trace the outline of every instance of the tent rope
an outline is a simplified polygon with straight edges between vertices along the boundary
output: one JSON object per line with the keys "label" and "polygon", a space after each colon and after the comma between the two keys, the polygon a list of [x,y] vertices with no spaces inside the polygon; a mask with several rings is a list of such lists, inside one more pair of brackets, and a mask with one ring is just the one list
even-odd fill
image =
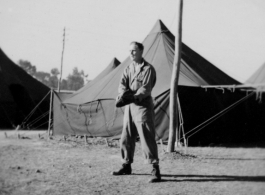
{"label": "tent rope", "polygon": [[91,125],[92,123],[92,116],[91,114],[92,102],[88,103],[90,104],[89,115],[88,117],[85,112],[82,110],[82,105],[80,104],[79,106],[78,104],[77,111],[79,114],[84,114],[85,120],[85,125],[87,130],[89,134],[91,134],[89,130],[88,129],[88,125]]}
{"label": "tent rope", "polygon": [[43,118],[44,115],[48,115],[46,114],[50,112],[48,111],[47,111],[41,115],[32,121],[30,121],[32,122],[27,124],[31,124],[35,122],[35,121],[39,121],[42,117]]}
{"label": "tent rope", "polygon": [[35,107],[28,115],[29,116],[26,116],[24,120],[22,122],[21,126],[23,126],[30,118],[34,113],[37,108],[44,100],[51,92],[50,90],[45,96]]}
{"label": "tent rope", "polygon": [[[88,126],[92,123],[92,119],[87,117],[85,113],[83,113],[85,118],[85,126],[88,133],[92,136],[92,134],[89,130]],[[88,121],[88,119],[89,119],[89,120]]]}
{"label": "tent rope", "polygon": [[[88,118],[86,114],[82,109],[81,111],[83,112],[85,119],[85,124],[87,132],[91,135],[89,136],[93,136],[93,135],[89,130],[88,126],[92,124],[92,120],[91,113],[89,113],[89,117]],[[92,103],[90,103],[90,110],[91,112]]]}
{"label": "tent rope", "polygon": [[[201,130],[206,126],[210,124],[214,121],[220,117],[224,114],[226,113],[234,107],[238,105],[249,98],[250,97],[255,93],[253,92],[251,93],[245,97],[242,98],[233,104],[229,106],[212,117],[202,123],[186,133],[186,135],[194,131],[195,132],[190,135],[188,135],[187,140],[188,143],[188,139],[193,135]],[[201,128],[197,130],[196,132],[195,130],[200,127],[201,126],[202,126]],[[183,139],[182,137],[181,139]]]}
{"label": "tent rope", "polygon": [[49,114],[49,111],[46,112],[34,120],[30,123],[28,123],[27,127],[31,128],[31,127],[45,117]]}
{"label": "tent rope", "polygon": [[79,114],[84,114],[85,122],[85,124],[86,130],[90,136],[94,136],[93,135],[89,130],[88,126],[92,124],[92,116],[91,111],[93,102],[89,102],[88,105],[90,104],[89,113],[88,115],[90,116],[87,116],[86,112],[82,110],[82,106],[85,104],[81,105],[82,104],[78,105],[77,110]]}
{"label": "tent rope", "polygon": [[[182,139],[184,140],[184,144],[186,147],[186,141],[184,127],[184,121],[182,112],[180,103],[179,96],[177,96],[178,107],[179,113],[179,123],[180,121],[179,130],[179,134],[177,142],[181,142],[179,141]],[[181,131],[183,136],[181,139],[180,139],[181,135]]]}
{"label": "tent rope", "polygon": [[36,127],[36,129],[45,124],[49,122],[50,121],[47,121],[43,123]]}
{"label": "tent rope", "polygon": [[98,107],[100,103],[100,100],[98,100],[97,106],[96,109],[96,113],[98,111]]}

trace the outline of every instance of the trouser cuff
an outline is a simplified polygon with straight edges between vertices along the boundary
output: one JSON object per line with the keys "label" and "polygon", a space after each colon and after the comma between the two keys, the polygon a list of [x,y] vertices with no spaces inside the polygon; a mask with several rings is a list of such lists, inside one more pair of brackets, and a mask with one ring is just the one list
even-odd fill
{"label": "trouser cuff", "polygon": [[157,164],[158,166],[159,162],[159,159],[147,159],[143,162],[146,164]]}
{"label": "trouser cuff", "polygon": [[133,160],[129,160],[131,161],[123,159],[120,161],[124,164],[132,164],[133,162]]}

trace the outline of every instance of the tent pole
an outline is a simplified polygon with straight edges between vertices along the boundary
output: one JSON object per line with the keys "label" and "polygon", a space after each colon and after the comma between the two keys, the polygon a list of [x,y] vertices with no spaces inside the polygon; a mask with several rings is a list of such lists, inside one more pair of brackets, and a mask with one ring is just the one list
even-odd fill
{"label": "tent pole", "polygon": [[63,58],[65,45],[65,28],[64,26],[63,40],[63,46],[62,50],[61,63],[60,78],[58,80],[58,93],[60,93],[60,85],[62,77],[63,62]]}
{"label": "tent pole", "polygon": [[175,39],[175,53],[173,67],[171,80],[170,97],[170,103],[169,107],[170,111],[169,132],[168,144],[167,148],[167,152],[174,152],[175,147],[175,141],[178,140],[178,122],[179,124],[178,115],[178,109],[177,100],[179,73],[180,69],[181,55],[182,35],[182,18],[183,4],[183,0],[179,0],[178,9],[179,12],[178,17],[178,28]]}
{"label": "tent pole", "polygon": [[50,132],[51,128],[51,124],[52,118],[51,120],[52,115],[52,111],[53,99],[53,92],[54,94],[53,89],[51,89],[50,94],[50,105],[49,114],[48,129],[48,136],[52,135],[51,134]]}

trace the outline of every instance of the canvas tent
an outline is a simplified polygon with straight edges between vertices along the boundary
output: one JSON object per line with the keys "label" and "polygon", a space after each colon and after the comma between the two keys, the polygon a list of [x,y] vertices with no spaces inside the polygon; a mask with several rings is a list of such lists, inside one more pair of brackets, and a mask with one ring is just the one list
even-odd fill
{"label": "canvas tent", "polygon": [[106,68],[98,75],[91,81],[89,82],[83,87],[77,91],[72,94],[72,96],[69,96],[68,99],[73,97],[74,96],[78,96],[78,94],[83,93],[85,91],[89,91],[89,88],[94,85],[97,85],[95,84],[103,79],[111,72],[117,67],[120,65],[120,61],[116,58],[114,57]]}
{"label": "canvas tent", "polygon": [[261,98],[262,94],[265,90],[265,62],[261,67],[257,69],[251,77],[245,82],[243,86],[248,87],[246,86],[252,87],[255,91],[256,89],[256,91],[260,97],[258,98]]}
{"label": "canvas tent", "polygon": [[[131,63],[129,56],[115,69],[92,85],[86,86],[77,93],[64,100],[60,100],[55,94],[53,109],[54,113],[54,134],[61,135],[83,135],[107,137],[119,137],[122,129],[123,108],[115,108],[115,99],[117,95],[117,88],[123,69]],[[189,129],[194,127],[244,96],[245,94],[229,91],[223,94],[223,90],[215,89],[204,89],[199,86],[206,85],[238,85],[240,83],[223,72],[183,43],[182,48],[181,67],[179,81],[179,90],[180,102],[186,127]],[[168,123],[169,117],[168,113],[169,97],[169,92],[173,60],[174,60],[174,36],[159,19],[153,28],[142,43],[145,47],[143,57],[155,67],[157,74],[157,83],[153,90],[152,96],[155,100],[156,126],[156,138],[166,140],[168,136]],[[231,131],[231,137],[238,133],[230,130],[235,128],[236,121],[244,119],[244,117],[232,118],[235,113],[231,112],[229,116],[223,119],[215,125],[208,128],[199,140],[216,141],[227,133]],[[239,112],[244,113],[246,108],[242,106]],[[216,138],[216,132],[219,132]]]}
{"label": "canvas tent", "polygon": [[[0,119],[1,117],[0,126],[1,129],[10,129],[22,124],[24,120],[31,112],[49,92],[49,88],[37,80],[35,79],[14,63],[7,57],[0,48]],[[29,122],[49,111],[49,97],[37,108],[35,113],[30,117]],[[41,125],[46,120],[48,120],[48,115],[46,118],[39,121],[35,123],[33,127],[38,127],[40,124],[43,129],[47,127],[47,122],[46,125]]]}
{"label": "canvas tent", "polygon": [[253,84],[265,84],[265,62],[261,67],[256,70],[252,76],[248,79],[247,79],[246,83]]}
{"label": "canvas tent", "polygon": [[[158,20],[153,28],[142,43],[145,47],[143,57],[155,67],[157,74],[157,82],[152,94],[155,97],[170,88],[170,83],[172,70],[172,66],[174,58],[174,36],[160,20]],[[182,46],[182,62],[179,81],[179,85],[188,86],[192,86],[226,84],[240,84],[238,82],[227,75],[190,49],[189,47],[184,44]],[[121,74],[126,66],[128,66],[130,62],[129,56],[122,64],[104,78],[97,82],[97,84],[90,87],[82,93],[74,95],[75,96],[64,101],[67,104],[84,104],[99,99],[106,99],[115,98],[118,92],[115,87],[118,86]]]}

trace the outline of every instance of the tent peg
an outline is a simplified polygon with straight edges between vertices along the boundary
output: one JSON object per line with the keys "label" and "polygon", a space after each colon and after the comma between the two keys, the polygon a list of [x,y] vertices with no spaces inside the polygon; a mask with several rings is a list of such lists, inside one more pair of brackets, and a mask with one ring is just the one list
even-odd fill
{"label": "tent peg", "polygon": [[87,135],[86,134],[84,135],[85,145],[88,145],[89,144],[87,139]]}
{"label": "tent peg", "polygon": [[110,146],[108,142],[107,138],[105,138],[106,144],[108,147]]}
{"label": "tent peg", "polygon": [[92,144],[95,145],[97,144],[93,141],[96,140],[96,137],[92,137]]}

